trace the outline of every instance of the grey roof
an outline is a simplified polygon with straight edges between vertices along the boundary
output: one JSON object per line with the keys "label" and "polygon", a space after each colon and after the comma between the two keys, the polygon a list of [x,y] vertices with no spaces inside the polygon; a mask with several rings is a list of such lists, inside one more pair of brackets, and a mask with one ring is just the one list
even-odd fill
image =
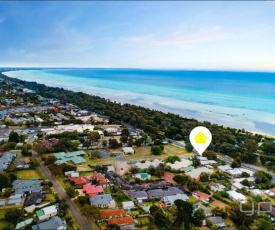
{"label": "grey roof", "polygon": [[45,197],[45,195],[39,192],[33,192],[27,200],[26,199],[25,205],[29,205],[38,204],[42,202],[42,201]]}
{"label": "grey roof", "polygon": [[14,180],[12,183],[13,187],[12,188],[15,194],[21,193],[32,192],[40,192],[43,188],[43,186],[41,186],[41,182],[38,179],[34,178],[35,179],[23,180]]}
{"label": "grey roof", "polygon": [[148,198],[148,194],[144,191],[137,191],[129,190],[125,192],[128,193],[132,198],[136,199],[145,197]]}
{"label": "grey roof", "polygon": [[209,220],[215,225],[221,224],[226,222],[225,221],[221,216],[216,216],[214,217],[209,217],[208,220]]}
{"label": "grey roof", "polygon": [[113,199],[111,195],[109,194],[102,194],[104,195],[99,195],[93,196],[89,198],[91,205],[106,205],[110,204],[110,203]]}
{"label": "grey roof", "polygon": [[21,198],[17,198],[15,199],[11,199],[8,201],[8,205],[19,204],[23,203],[22,202],[22,199]]}
{"label": "grey roof", "polygon": [[171,196],[179,194],[183,194],[183,191],[176,187],[170,187],[166,189],[157,189],[149,190],[147,191],[150,197],[154,197],[159,198],[166,196]]}
{"label": "grey roof", "polygon": [[16,154],[12,153],[6,153],[2,155],[0,159],[0,172],[2,172],[7,169],[10,164],[16,156]]}
{"label": "grey roof", "polygon": [[65,230],[67,227],[65,223],[59,218],[61,217],[56,216],[54,217],[49,220],[36,225],[32,226],[32,230],[58,230],[56,229],[60,230],[63,229]]}

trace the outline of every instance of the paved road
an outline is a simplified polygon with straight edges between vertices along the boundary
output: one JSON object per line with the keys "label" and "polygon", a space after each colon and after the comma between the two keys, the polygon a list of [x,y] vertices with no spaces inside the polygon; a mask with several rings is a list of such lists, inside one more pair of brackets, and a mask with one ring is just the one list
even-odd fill
{"label": "paved road", "polygon": [[[51,181],[56,192],[57,192],[61,199],[65,199],[69,204],[70,205],[69,210],[70,212],[74,217],[78,223],[81,229],[82,230],[90,230],[92,229],[91,226],[83,216],[81,215],[79,210],[75,204],[67,195],[63,189],[52,174],[50,172],[43,164],[44,163],[40,163],[40,165],[39,165],[42,171],[45,175],[49,181]],[[35,153],[33,154],[36,159],[40,159],[39,158]]]}

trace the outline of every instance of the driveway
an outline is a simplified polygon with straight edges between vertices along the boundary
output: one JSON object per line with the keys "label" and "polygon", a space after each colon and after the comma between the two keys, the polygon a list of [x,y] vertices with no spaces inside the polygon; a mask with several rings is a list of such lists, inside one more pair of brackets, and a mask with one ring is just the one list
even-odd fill
{"label": "driveway", "polygon": [[[75,204],[67,195],[64,190],[60,185],[55,178],[50,172],[43,164],[44,163],[40,163],[40,165],[39,165],[43,173],[44,173],[48,180],[52,182],[55,190],[60,197],[61,199],[65,199],[68,203],[70,205],[69,209],[70,213],[74,216],[75,220],[77,221],[79,225],[81,230],[91,230],[91,224],[89,224],[87,220],[82,216],[79,210]],[[33,155],[36,159],[40,159],[39,158],[36,154],[37,153],[33,153]]]}

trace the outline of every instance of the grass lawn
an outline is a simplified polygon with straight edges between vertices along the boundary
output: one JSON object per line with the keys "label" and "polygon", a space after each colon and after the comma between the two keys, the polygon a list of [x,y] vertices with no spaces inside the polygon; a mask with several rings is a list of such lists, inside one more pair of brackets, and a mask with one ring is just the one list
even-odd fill
{"label": "grass lawn", "polygon": [[150,217],[140,217],[142,218],[137,218],[139,224],[150,224],[151,222],[151,221]]}
{"label": "grass lawn", "polygon": [[164,145],[164,154],[163,156],[177,155],[178,156],[194,156],[195,154],[193,152],[189,153],[188,151],[181,147],[175,146],[177,145],[169,144],[168,145]]}
{"label": "grass lawn", "polygon": [[6,209],[0,209],[0,219],[1,219],[5,217]]}
{"label": "grass lawn", "polygon": [[53,194],[46,194],[45,197],[45,201],[54,201],[55,199]]}
{"label": "grass lawn", "polygon": [[14,229],[15,227],[13,223],[6,221],[0,221],[0,229],[4,229],[4,227],[6,227],[10,225],[12,228],[10,229]]}
{"label": "grass lawn", "polygon": [[65,189],[66,187],[70,187],[71,185],[69,180],[67,181],[63,181],[69,178],[64,176],[63,176],[61,177],[56,177],[57,180],[61,186],[61,187]]}
{"label": "grass lawn", "polygon": [[93,172],[93,171],[81,171],[80,174],[80,176],[89,176],[94,173]]}
{"label": "grass lawn", "polygon": [[37,171],[35,170],[37,169],[30,169],[26,170],[23,170],[17,171],[17,177],[21,179],[27,179],[36,178],[40,179],[41,178]]}
{"label": "grass lawn", "polygon": [[190,196],[188,202],[192,203],[191,204],[195,203],[198,199],[192,196]]}
{"label": "grass lawn", "polygon": [[225,225],[228,226],[234,226],[234,223],[228,218],[226,218],[225,221]]}

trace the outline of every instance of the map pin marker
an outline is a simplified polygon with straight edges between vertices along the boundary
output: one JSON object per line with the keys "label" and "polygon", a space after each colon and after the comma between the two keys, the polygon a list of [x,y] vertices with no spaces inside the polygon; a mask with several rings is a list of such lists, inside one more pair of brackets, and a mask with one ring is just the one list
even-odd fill
{"label": "map pin marker", "polygon": [[212,140],[212,135],[210,131],[206,128],[202,126],[198,126],[192,130],[189,136],[189,139],[192,145],[201,156],[204,151],[205,151],[210,144]]}

